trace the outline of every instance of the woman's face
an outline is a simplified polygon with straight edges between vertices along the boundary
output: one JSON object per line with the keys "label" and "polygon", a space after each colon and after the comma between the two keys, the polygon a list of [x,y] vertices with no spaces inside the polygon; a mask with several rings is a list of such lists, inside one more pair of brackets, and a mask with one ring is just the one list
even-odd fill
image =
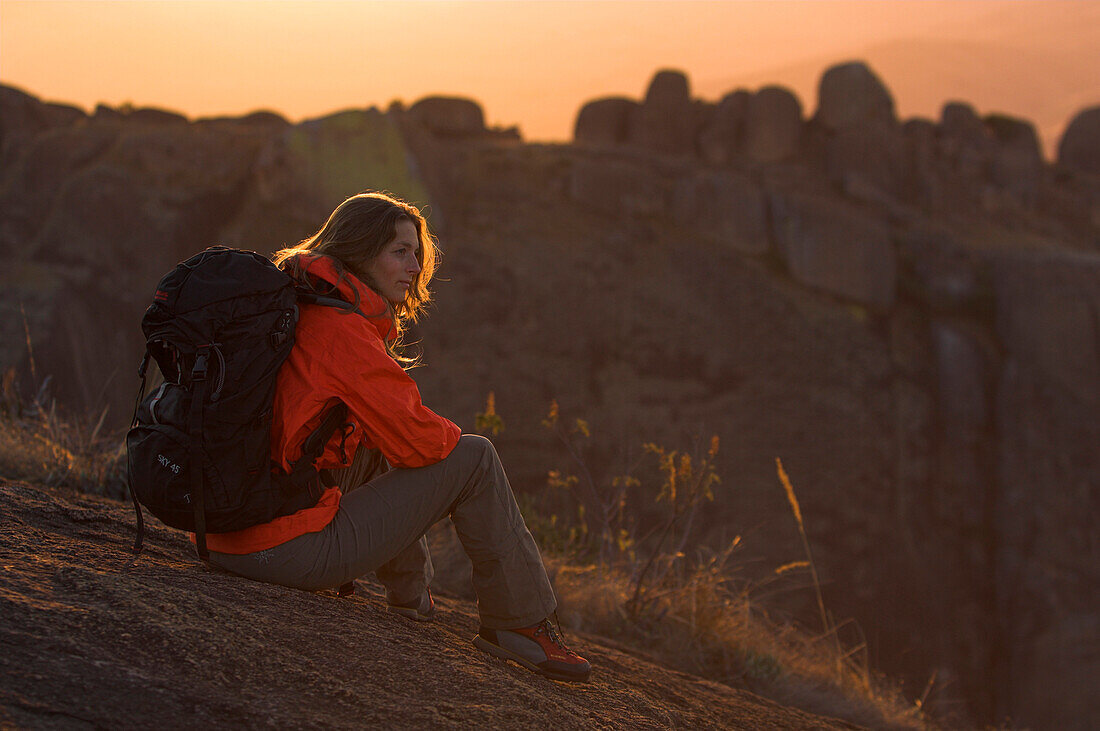
{"label": "woman's face", "polygon": [[416,257],[420,247],[416,225],[408,218],[400,218],[395,225],[395,236],[364,269],[369,281],[380,295],[392,303],[398,303],[404,300],[409,287],[415,277],[422,269]]}

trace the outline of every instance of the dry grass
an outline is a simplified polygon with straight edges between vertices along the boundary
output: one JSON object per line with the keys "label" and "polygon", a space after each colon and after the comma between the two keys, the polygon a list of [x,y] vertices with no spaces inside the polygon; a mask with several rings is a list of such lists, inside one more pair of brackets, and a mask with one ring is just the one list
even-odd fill
{"label": "dry grass", "polygon": [[60,414],[55,401],[49,397],[49,378],[38,390],[36,398],[28,402],[20,397],[15,382],[15,372],[10,370],[0,380],[0,477],[11,480],[21,480],[49,486],[66,486],[86,492],[106,495],[120,499],[126,496],[124,441],[117,435],[108,435],[103,432],[104,411],[92,419],[71,419]]}
{"label": "dry grass", "polygon": [[560,603],[559,616],[567,627],[604,636],[651,655],[664,665],[758,693],[785,704],[875,728],[921,729],[928,726],[917,705],[906,701],[885,679],[874,678],[869,669],[838,648],[834,632],[816,636],[791,623],[777,623],[753,599],[754,586],[735,580],[733,562],[740,544],[736,541],[719,554],[701,555],[694,562],[676,561],[681,565],[666,573],[660,587],[655,587],[653,608],[644,618],[632,619],[627,608],[634,588],[630,577],[619,570],[594,565],[578,566],[555,556],[547,559]]}
{"label": "dry grass", "polygon": [[[777,568],[769,580],[755,583],[738,577],[739,537],[719,551],[699,547],[692,532],[696,514],[716,497],[711,487],[721,482],[714,465],[719,446],[717,436],[683,453],[648,443],[643,452],[657,459],[657,471],[640,480],[635,475],[593,476],[585,457],[590,431],[586,421],[565,419],[554,402],[544,423],[562,445],[577,475],[551,470],[546,493],[521,499],[529,527],[547,556],[560,603],[559,615],[566,626],[608,637],[656,657],[662,664],[766,695],[782,703],[876,728],[928,728],[919,702],[907,702],[895,686],[871,672],[863,636],[854,622],[836,624],[826,609],[796,490],[777,458],[778,483],[785,492],[803,543],[806,558]],[[822,631],[813,633],[790,622],[775,622],[755,597],[779,587],[815,591]],[[572,518],[559,498],[563,492],[573,495],[578,517]],[[859,639],[847,646],[841,641],[840,630]]]}

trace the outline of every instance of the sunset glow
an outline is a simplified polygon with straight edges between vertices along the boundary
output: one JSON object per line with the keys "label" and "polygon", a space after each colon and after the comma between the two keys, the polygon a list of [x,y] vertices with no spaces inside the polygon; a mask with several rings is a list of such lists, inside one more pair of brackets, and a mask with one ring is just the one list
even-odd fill
{"label": "sunset glow", "polygon": [[478,98],[490,123],[520,126],[526,139],[568,140],[579,105],[597,96],[641,96],[656,69],[670,67],[687,71],[696,96],[714,100],[738,85],[784,82],[798,94],[807,113],[814,111],[816,81],[827,64],[855,57],[867,57],[894,93],[900,115],[936,116],[945,99],[965,98],[982,112],[1002,111],[1033,119],[1047,137],[1079,107],[1100,102],[1100,3],[1092,2],[643,2],[442,2],[79,1],[70,2],[6,0],[0,4],[0,80],[46,99],[92,108],[98,103],[164,107],[195,117],[272,109],[296,120],[351,107],[382,106],[398,98],[408,103],[434,92]]}

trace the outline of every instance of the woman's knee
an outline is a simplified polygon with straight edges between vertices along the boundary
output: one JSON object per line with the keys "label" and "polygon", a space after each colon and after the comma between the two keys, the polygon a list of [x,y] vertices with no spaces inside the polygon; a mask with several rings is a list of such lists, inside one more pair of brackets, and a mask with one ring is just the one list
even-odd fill
{"label": "woman's knee", "polygon": [[448,460],[454,458],[456,467],[462,472],[477,476],[476,483],[480,486],[478,490],[487,485],[494,485],[498,489],[506,486],[506,481],[503,477],[503,469],[498,455],[491,441],[484,437],[474,434],[463,434]]}
{"label": "woman's knee", "polygon": [[464,455],[469,455],[476,458],[488,457],[492,459],[497,459],[495,448],[490,440],[480,435],[474,434],[462,434],[456,446],[454,451]]}

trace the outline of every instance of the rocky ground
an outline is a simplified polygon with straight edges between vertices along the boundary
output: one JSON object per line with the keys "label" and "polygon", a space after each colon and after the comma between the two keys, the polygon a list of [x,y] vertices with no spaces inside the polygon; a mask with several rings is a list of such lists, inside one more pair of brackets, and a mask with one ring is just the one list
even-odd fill
{"label": "rocky ground", "polygon": [[363,581],[353,597],[285,589],[206,570],[197,563],[183,534],[155,524],[149,528],[144,554],[132,556],[133,517],[128,505],[100,498],[3,480],[0,484],[0,677],[0,726],[17,728],[280,727],[461,727],[854,729],[854,725],[788,708],[747,692],[663,668],[604,639],[583,634],[570,637],[595,666],[590,684],[559,684],[473,650],[469,641],[478,629],[475,606],[463,600],[440,595],[437,621],[421,626],[386,612],[379,588]]}

